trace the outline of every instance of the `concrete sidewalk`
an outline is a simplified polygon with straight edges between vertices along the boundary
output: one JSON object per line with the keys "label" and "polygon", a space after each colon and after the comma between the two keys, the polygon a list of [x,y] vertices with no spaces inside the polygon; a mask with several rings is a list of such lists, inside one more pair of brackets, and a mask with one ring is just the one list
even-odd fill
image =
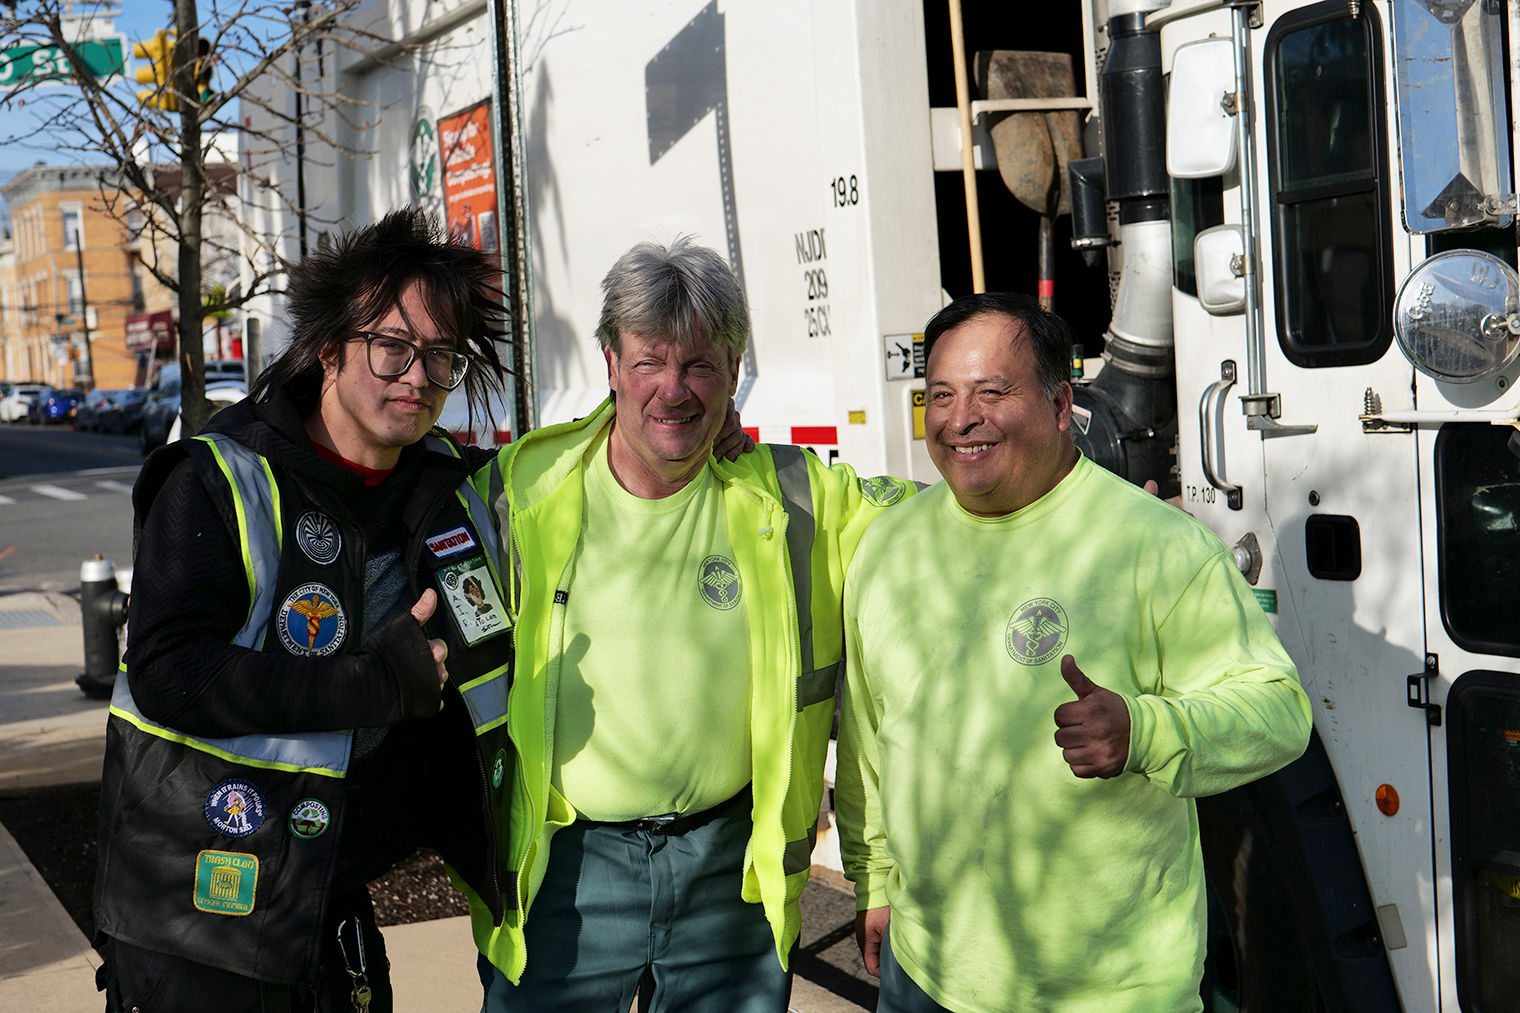
{"label": "concrete sidewalk", "polygon": [[[83,643],[78,602],[66,595],[49,592],[0,593],[0,792],[98,781],[103,757],[107,703],[85,699],[73,680],[83,669]],[[93,982],[99,958],[10,834],[0,826],[0,1010],[57,1013],[99,1013],[104,1003]],[[481,995],[468,919],[461,917],[384,928],[397,1009],[460,1013],[479,1010]],[[796,1013],[856,1013],[864,1008],[798,976],[790,1005]],[[854,901],[842,894],[839,903],[852,910]]]}

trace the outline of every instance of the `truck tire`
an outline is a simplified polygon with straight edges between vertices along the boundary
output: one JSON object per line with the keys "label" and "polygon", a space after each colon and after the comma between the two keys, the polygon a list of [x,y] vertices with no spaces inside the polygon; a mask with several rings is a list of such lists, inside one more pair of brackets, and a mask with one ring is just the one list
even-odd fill
{"label": "truck tire", "polygon": [[1205,1010],[1232,1013],[1398,1013],[1399,1003],[1342,797],[1317,733],[1301,758],[1274,775],[1223,794],[1197,800],[1201,843],[1209,893],[1209,926],[1203,993]]}
{"label": "truck tire", "polygon": [[1328,1013],[1309,968],[1282,875],[1257,827],[1222,818],[1200,800],[1199,815],[1208,890],[1208,932],[1203,987],[1204,1010],[1210,1013],[1262,1013],[1291,1010],[1301,1013]]}

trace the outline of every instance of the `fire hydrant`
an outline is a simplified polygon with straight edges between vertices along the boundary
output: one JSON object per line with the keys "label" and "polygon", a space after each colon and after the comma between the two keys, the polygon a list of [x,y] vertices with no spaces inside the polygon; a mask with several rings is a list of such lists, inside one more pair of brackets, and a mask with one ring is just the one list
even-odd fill
{"label": "fire hydrant", "polygon": [[[126,623],[129,597],[119,586],[117,572],[112,560],[103,559],[97,554],[93,559],[84,561],[81,566],[81,615],[84,645],[85,670],[75,681],[87,697],[94,699],[109,699],[114,689],[121,652],[118,629]],[[130,568],[122,573],[129,585],[131,573]]]}

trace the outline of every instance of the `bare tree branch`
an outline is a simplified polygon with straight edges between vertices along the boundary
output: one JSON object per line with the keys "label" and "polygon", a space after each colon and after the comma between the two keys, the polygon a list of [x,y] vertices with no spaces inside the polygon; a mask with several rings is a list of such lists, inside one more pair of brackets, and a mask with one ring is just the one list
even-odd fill
{"label": "bare tree branch", "polygon": [[[68,78],[62,85],[33,76],[0,85],[0,105],[32,114],[36,131],[0,138],[0,144],[69,154],[84,164],[100,164],[99,206],[125,225],[136,210],[144,214],[136,256],[145,271],[178,297],[185,432],[197,432],[205,419],[201,332],[209,297],[218,298],[217,309],[236,308],[274,290],[291,265],[283,254],[289,236],[267,236],[244,221],[239,196],[261,207],[312,217],[265,167],[292,157],[291,135],[298,125],[313,146],[341,156],[364,156],[338,135],[362,136],[384,110],[380,105],[323,88],[326,78],[309,66],[315,52],[395,65],[413,59],[416,52],[348,20],[366,0],[330,0],[318,6],[303,0],[169,0],[164,28],[175,31],[169,78],[160,94],[174,97],[176,111],[140,103],[135,82],[98,80],[74,44],[90,33],[89,19],[111,15],[111,7],[98,0],[22,0],[0,18],[0,30],[11,53],[30,45],[61,54],[55,68]],[[198,93],[198,60],[210,60],[215,73],[210,94]],[[240,157],[227,161],[219,147],[222,138],[236,135]],[[282,102],[298,94],[304,108],[299,118]],[[0,81],[8,80],[7,55],[0,51]],[[242,277],[240,287],[218,280]]]}

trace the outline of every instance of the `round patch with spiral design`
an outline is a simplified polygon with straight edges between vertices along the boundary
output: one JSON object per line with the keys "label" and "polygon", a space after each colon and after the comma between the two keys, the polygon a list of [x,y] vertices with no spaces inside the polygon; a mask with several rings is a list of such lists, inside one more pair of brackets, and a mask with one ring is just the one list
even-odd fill
{"label": "round patch with spiral design", "polygon": [[316,511],[308,511],[299,518],[295,526],[297,543],[302,552],[315,563],[322,565],[330,564],[337,559],[341,549],[341,533],[336,523],[324,514]]}

